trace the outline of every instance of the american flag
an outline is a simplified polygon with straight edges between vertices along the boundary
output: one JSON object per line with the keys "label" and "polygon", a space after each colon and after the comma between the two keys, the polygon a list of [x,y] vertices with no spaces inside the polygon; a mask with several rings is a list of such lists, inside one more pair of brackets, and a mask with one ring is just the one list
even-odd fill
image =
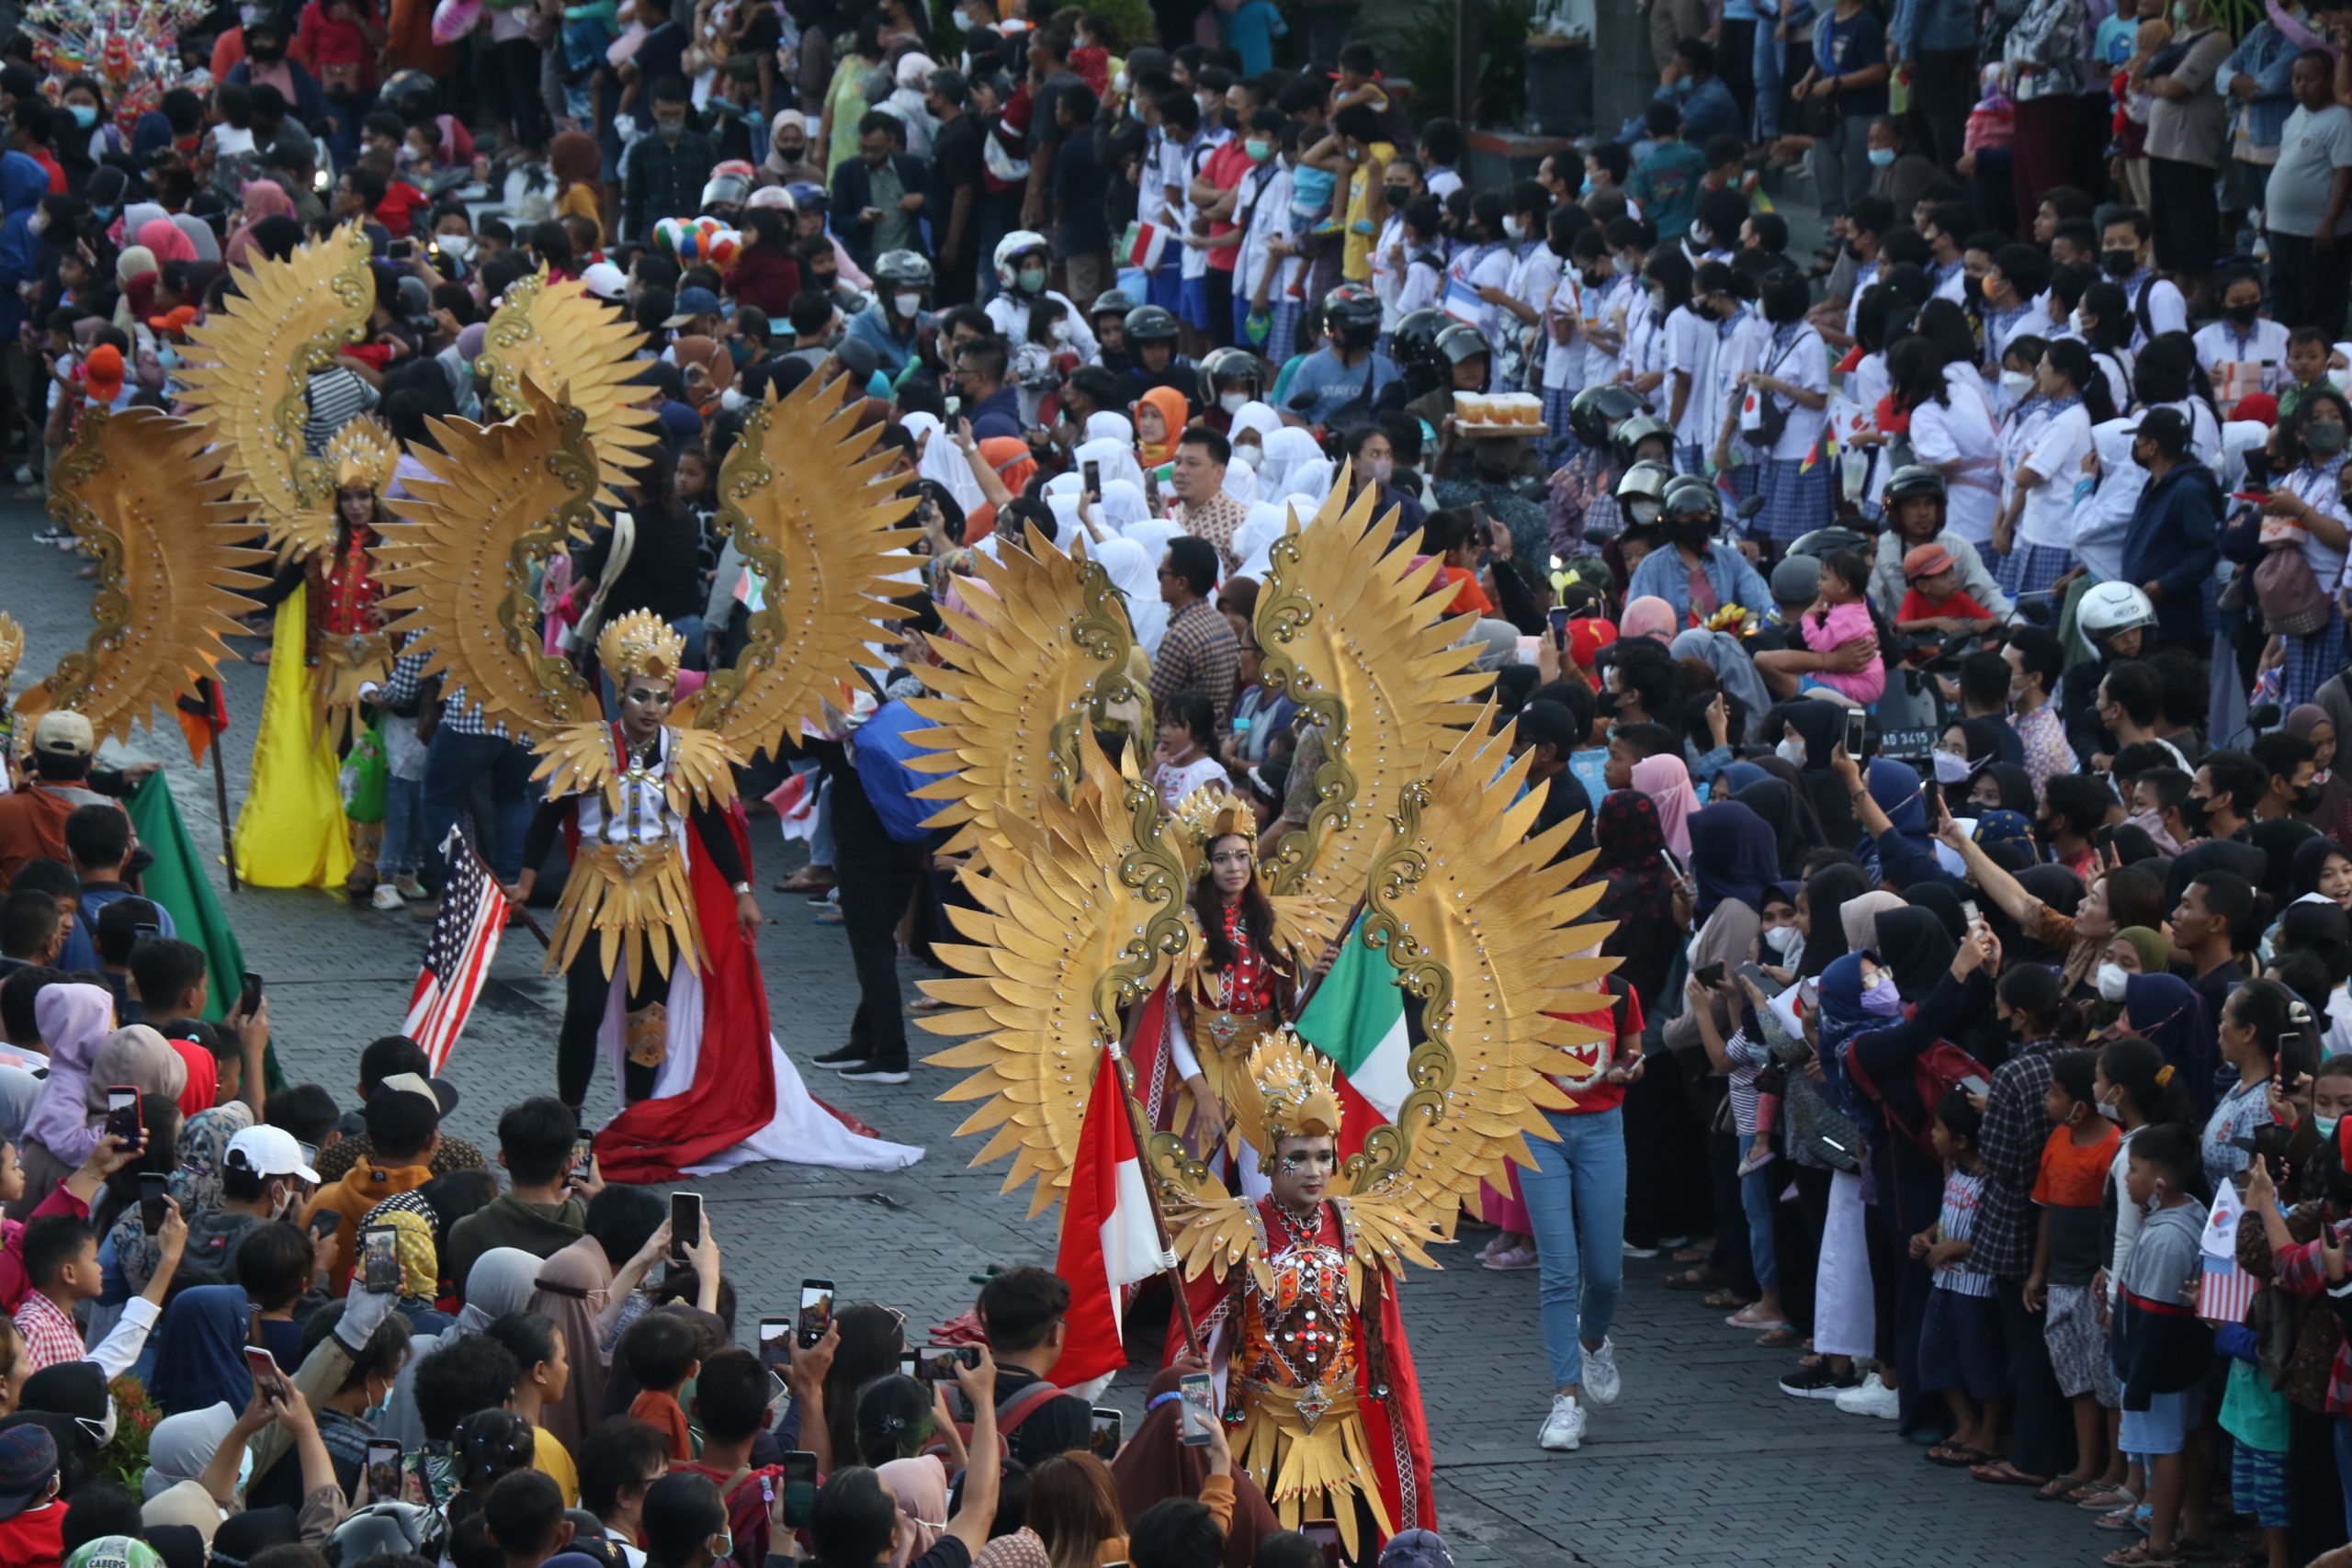
{"label": "american flag", "polygon": [[421,1044],[436,1074],[443,1068],[465,1023],[498,948],[501,932],[511,914],[510,906],[461,825],[454,826],[442,846],[450,867],[440,906],[401,1032]]}

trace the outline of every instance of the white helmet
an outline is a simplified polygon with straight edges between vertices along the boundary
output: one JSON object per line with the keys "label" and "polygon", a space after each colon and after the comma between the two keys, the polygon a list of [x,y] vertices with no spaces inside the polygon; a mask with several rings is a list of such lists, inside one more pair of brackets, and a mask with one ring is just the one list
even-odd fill
{"label": "white helmet", "polygon": [[2099,650],[2107,638],[2124,631],[2155,626],[2158,618],[2151,602],[2142,589],[2124,581],[2106,581],[2090,588],[2082,597],[2076,608],[2076,624],[2083,637]]}
{"label": "white helmet", "polygon": [[993,257],[995,272],[1001,288],[1010,293],[1017,293],[1018,269],[1013,264],[1020,255],[1030,251],[1047,252],[1050,245],[1045,235],[1026,230],[1012,231],[998,243]]}

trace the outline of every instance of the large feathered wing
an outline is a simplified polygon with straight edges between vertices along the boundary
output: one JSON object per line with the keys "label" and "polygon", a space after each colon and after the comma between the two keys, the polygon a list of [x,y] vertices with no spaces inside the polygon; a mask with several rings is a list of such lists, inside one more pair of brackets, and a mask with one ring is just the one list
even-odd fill
{"label": "large feathered wing", "polygon": [[522,739],[547,739],[560,728],[598,716],[594,696],[567,661],[545,655],[530,581],[533,565],[586,533],[599,471],[582,412],[525,383],[526,412],[489,427],[458,418],[433,422],[435,443],[413,452],[428,473],[389,504],[400,523],[382,531],[378,574],[390,590],[384,602],[392,635],[413,633],[430,652],[424,673],[439,672]]}
{"label": "large feathered wing", "polygon": [[1425,779],[1401,791],[1395,821],[1371,863],[1365,929],[1369,944],[1385,948],[1405,986],[1422,998],[1424,1039],[1408,1058],[1411,1089],[1398,1111],[1394,1138],[1384,1130],[1366,1142],[1373,1167],[1358,1176],[1356,1191],[1396,1203],[1451,1235],[1461,1205],[1475,1201],[1482,1179],[1501,1186],[1508,1161],[1532,1167],[1526,1134],[1555,1138],[1544,1111],[1568,1107],[1571,1098],[1555,1081],[1589,1078],[1594,1069],[1566,1048],[1605,1037],[1566,1015],[1599,1012],[1611,1004],[1597,984],[1617,961],[1571,954],[1598,948],[1612,926],[1574,923],[1600,899],[1602,884],[1576,886],[1592,854],[1554,861],[1578,824],[1574,818],[1527,838],[1543,804],[1539,794],[1519,798],[1532,759],[1510,760],[1510,731],[1489,736],[1482,720]]}
{"label": "large feathered wing", "polygon": [[945,849],[1000,848],[1006,819],[1036,822],[1045,795],[1067,797],[1079,774],[1080,740],[1102,721],[1107,707],[1137,700],[1129,673],[1133,633],[1105,570],[1082,554],[1066,555],[1050,541],[1032,534],[1026,547],[1007,540],[995,558],[975,557],[978,591],[964,594],[965,613],[942,612],[956,638],[934,644],[944,663],[930,676],[941,697],[913,699],[912,708],[939,726],[909,738],[934,749],[910,762],[917,771],[950,774],[918,789],[918,797],[946,802],[928,825],[957,829]]}
{"label": "large feathered wing", "polygon": [[1463,624],[1445,615],[1445,596],[1429,592],[1442,563],[1433,559],[1413,567],[1416,540],[1389,547],[1396,513],[1376,513],[1370,490],[1346,505],[1344,483],[1335,483],[1332,497],[1304,530],[1295,522],[1272,548],[1270,570],[1258,599],[1255,625],[1268,687],[1290,694],[1323,728],[1324,759],[1316,774],[1317,800],[1305,829],[1285,835],[1275,850],[1271,874],[1272,891],[1311,898],[1325,942],[1334,939],[1359,894],[1400,791],[1408,782],[1427,776],[1466,710],[1456,705],[1481,689],[1485,679],[1472,670],[1473,649],[1453,645]]}
{"label": "large feathered wing", "polygon": [[492,398],[501,414],[518,416],[528,408],[526,384],[563,390],[563,399],[584,414],[586,434],[603,471],[596,501],[601,504],[621,504],[610,484],[642,464],[660,437],[654,412],[639,406],[650,389],[636,379],[644,364],[636,357],[643,337],[622,313],[587,292],[577,280],[552,280],[545,267],[510,286],[487,326],[478,363],[490,380]]}
{"label": "large feathered wing", "polygon": [[929,1056],[931,1065],[971,1071],[941,1098],[982,1102],[956,1131],[991,1134],[972,1164],[1012,1156],[1004,1191],[1034,1179],[1033,1215],[1057,1200],[1067,1189],[1098,1057],[1119,1029],[1117,1008],[1148,991],[1170,953],[1190,940],[1180,865],[1162,840],[1156,802],[1148,785],[1123,776],[1089,738],[1081,743],[1081,778],[1068,803],[1050,791],[1040,798],[1036,820],[1003,819],[1011,852],[990,859],[988,874],[964,878],[977,908],[950,907],[950,920],[967,943],[934,945],[956,977],[923,983],[923,990],[957,1009],[918,1020],[932,1033],[972,1037]]}
{"label": "large feathered wing", "polygon": [[827,700],[845,709],[859,665],[877,662],[865,645],[895,637],[888,625],[905,613],[889,599],[913,591],[903,581],[920,563],[905,552],[916,533],[899,527],[911,505],[882,474],[890,458],[877,426],[857,429],[860,406],[845,376],[820,386],[808,379],[780,401],[772,399],[752,410],[720,473],[718,525],[731,534],[749,569],[760,574],[764,601],[748,618],[748,640],[731,669],[714,671],[704,690],[678,705],[674,723],[717,731],[745,758],[797,739],[804,721],[819,721]]}
{"label": "large feathered wing", "polygon": [[216,312],[189,329],[190,349],[179,382],[194,420],[214,431],[243,508],[282,556],[303,556],[332,540],[334,487],[323,463],[305,450],[309,378],[364,333],[376,299],[369,241],[358,224],[347,222],[322,240],[303,244],[283,262],[259,258]]}
{"label": "large feathered wing", "polygon": [[260,607],[249,595],[265,585],[251,569],[269,561],[269,552],[246,546],[251,531],[204,429],[158,410],[134,407],[119,412],[90,412],[56,469],[49,513],[96,551],[99,582],[91,611],[96,625],[84,650],[65,655],[49,679],[23,693],[16,706],[27,716],[62,706],[85,714],[99,739],[121,739],[160,707],[168,707],[233,654],[222,638],[239,632],[235,618]]}

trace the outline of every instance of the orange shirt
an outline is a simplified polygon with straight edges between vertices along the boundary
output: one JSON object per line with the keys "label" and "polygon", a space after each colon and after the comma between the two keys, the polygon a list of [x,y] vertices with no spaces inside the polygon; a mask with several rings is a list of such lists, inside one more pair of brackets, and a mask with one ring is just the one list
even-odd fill
{"label": "orange shirt", "polygon": [[2045,1144],[2031,1196],[2033,1202],[2052,1207],[2099,1207],[2104,1186],[2120,1134],[2113,1123],[2101,1122],[2102,1137],[2088,1145],[2076,1145],[2070,1127],[2055,1127]]}

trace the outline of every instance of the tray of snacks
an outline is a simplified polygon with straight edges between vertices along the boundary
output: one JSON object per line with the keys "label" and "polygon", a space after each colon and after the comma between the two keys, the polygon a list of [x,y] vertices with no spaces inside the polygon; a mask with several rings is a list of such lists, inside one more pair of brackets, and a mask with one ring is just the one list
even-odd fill
{"label": "tray of snacks", "polygon": [[1486,394],[1457,391],[1454,395],[1456,434],[1472,437],[1542,437],[1550,434],[1543,422],[1541,399],[1532,394],[1518,393]]}

